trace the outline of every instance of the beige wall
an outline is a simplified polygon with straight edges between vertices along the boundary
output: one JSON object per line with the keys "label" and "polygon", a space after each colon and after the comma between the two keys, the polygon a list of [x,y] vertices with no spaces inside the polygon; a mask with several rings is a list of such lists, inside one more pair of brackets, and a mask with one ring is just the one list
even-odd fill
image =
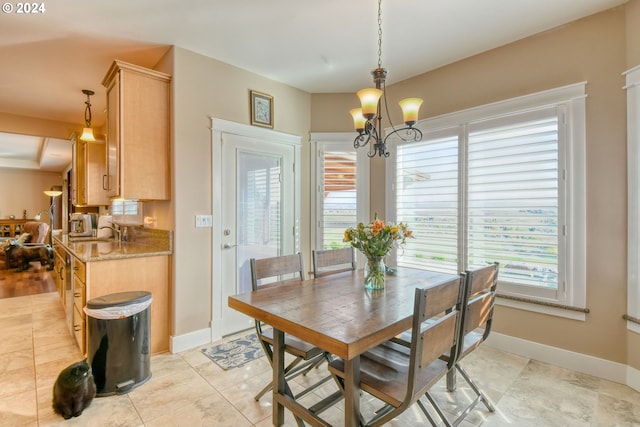
{"label": "beige wall", "polygon": [[[212,316],[211,309],[211,263],[212,229],[194,227],[195,214],[212,213],[211,198],[212,188],[210,116],[249,125],[249,89],[257,90],[274,96],[274,130],[302,136],[301,189],[309,189],[309,156],[308,131],[310,127],[310,95],[282,84],[180,48],[174,48],[172,52],[173,74],[173,202],[175,217],[174,293],[174,334],[179,335],[209,327]],[[310,205],[308,191],[303,191],[301,205],[301,229],[305,231],[301,238],[301,243],[308,261]]]}
{"label": "beige wall", "polygon": [[[60,173],[54,173],[20,169],[6,168],[0,168],[0,183],[11,183],[3,186],[0,192],[0,218],[5,219],[12,215],[18,218],[23,218],[23,210],[27,209],[27,217],[31,219],[40,211],[49,209],[50,203],[50,199],[42,192],[45,190],[57,185],[62,185],[62,177]],[[49,218],[46,214],[41,217],[43,221],[48,222]]]}
{"label": "beige wall", "polygon": [[30,117],[19,116],[0,112],[0,131],[4,132],[62,139],[70,139],[73,133],[81,130],[82,125],[58,122],[50,120],[41,119]]}
{"label": "beige wall", "polygon": [[[39,211],[48,209],[51,200],[43,194],[43,190],[48,189],[55,185],[59,186],[63,184],[62,174],[30,170],[6,168],[0,168],[0,183],[11,183],[11,185],[4,185],[0,193],[0,218],[6,218],[10,215],[15,215],[16,218],[22,218],[23,210],[26,209],[28,217],[32,218]],[[78,125],[15,115],[0,112],[0,131],[11,133],[63,139],[69,139],[74,131],[78,131]],[[44,215],[43,220],[48,221],[48,217]],[[69,150],[71,150],[71,142],[69,142]]]}
{"label": "beige wall", "polygon": [[627,44],[627,69],[640,65],[640,0],[630,0],[626,5],[626,28],[627,34],[626,38]]}
{"label": "beige wall", "polygon": [[[432,71],[389,87],[390,107],[403,97],[411,95],[424,97],[425,101],[421,110],[421,117],[431,117],[582,81],[587,81],[587,245],[587,305],[590,310],[585,323],[501,306],[496,309],[495,331],[516,337],[621,363],[627,363],[627,333],[622,317],[626,308],[626,113],[622,74],[627,65],[625,8],[621,7],[539,34]],[[338,94],[333,106],[329,95],[314,95],[312,131],[350,131],[351,124],[344,121],[347,110],[346,94]],[[382,188],[384,168],[375,166],[372,170],[372,188]],[[383,194],[373,192],[371,205],[382,206]],[[400,121],[399,109],[393,108],[392,118],[396,124]]]}

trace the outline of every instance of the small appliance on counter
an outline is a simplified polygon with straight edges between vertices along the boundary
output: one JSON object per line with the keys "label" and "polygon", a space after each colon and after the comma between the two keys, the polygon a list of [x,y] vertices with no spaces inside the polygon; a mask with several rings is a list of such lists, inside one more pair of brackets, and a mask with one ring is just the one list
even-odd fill
{"label": "small appliance on counter", "polygon": [[112,216],[110,215],[101,215],[98,219],[98,223],[97,238],[101,239],[104,238],[111,238],[113,235],[113,230],[109,227],[113,227]]}
{"label": "small appliance on counter", "polygon": [[72,213],[70,216],[70,227],[69,236],[73,237],[77,237],[92,236],[93,232],[92,218],[90,214]]}

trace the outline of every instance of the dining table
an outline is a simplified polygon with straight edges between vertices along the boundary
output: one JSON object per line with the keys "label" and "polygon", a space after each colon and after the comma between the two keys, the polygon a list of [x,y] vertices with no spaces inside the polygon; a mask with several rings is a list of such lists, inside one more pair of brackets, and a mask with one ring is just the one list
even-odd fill
{"label": "dining table", "polygon": [[303,280],[278,282],[255,291],[228,296],[229,307],[272,326],[274,334],[273,347],[273,426],[281,426],[284,422],[284,408],[288,409],[297,417],[313,425],[330,425],[315,412],[303,406],[292,397],[285,382],[284,363],[284,334],[289,334],[316,346],[344,360],[344,426],[358,426],[360,413],[359,367],[361,354],[411,328],[414,305],[415,288],[432,286],[445,280],[454,279],[457,275],[411,268],[400,267],[387,270],[384,290],[367,290],[364,286],[364,275],[362,269],[339,273]]}

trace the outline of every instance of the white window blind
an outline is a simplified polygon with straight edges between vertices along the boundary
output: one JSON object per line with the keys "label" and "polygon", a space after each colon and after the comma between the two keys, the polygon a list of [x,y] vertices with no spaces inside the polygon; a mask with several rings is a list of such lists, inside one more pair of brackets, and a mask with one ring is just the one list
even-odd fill
{"label": "white window blind", "polygon": [[398,220],[407,223],[415,236],[398,255],[397,265],[457,274],[459,270],[458,240],[459,236],[458,191],[458,137],[457,128],[448,131],[429,134],[425,134],[421,142],[399,145],[397,149],[396,192],[396,213]]}
{"label": "white window blind", "polygon": [[[418,124],[424,135],[421,142],[406,143],[396,138],[393,142],[396,160],[387,166],[387,218],[407,222],[415,237],[395,257],[397,265],[455,273],[498,261],[500,265],[499,293],[531,300],[537,300],[580,308],[586,307],[586,228],[585,83],[570,85],[424,120]],[[501,300],[501,304],[577,319],[584,319],[584,314],[509,300]]]}
{"label": "white window blind", "polygon": [[557,289],[559,273],[559,175],[558,116],[555,108],[549,108],[542,111],[530,112],[495,120],[468,125],[467,190],[467,265],[480,266],[499,260],[501,280],[525,285]]}

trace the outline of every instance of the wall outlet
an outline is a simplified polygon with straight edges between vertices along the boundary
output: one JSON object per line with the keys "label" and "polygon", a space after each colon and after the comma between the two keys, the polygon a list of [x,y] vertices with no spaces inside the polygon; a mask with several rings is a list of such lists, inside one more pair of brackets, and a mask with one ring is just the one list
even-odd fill
{"label": "wall outlet", "polygon": [[195,224],[196,228],[200,228],[207,227],[209,228],[212,227],[212,215],[196,215],[195,220]]}

